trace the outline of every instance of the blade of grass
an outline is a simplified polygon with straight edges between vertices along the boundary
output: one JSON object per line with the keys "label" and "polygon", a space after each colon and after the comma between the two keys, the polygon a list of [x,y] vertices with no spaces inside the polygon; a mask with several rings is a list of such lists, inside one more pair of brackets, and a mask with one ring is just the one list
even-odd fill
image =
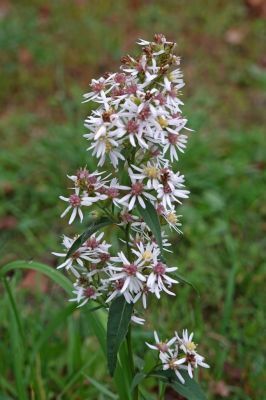
{"label": "blade of grass", "polygon": [[[9,285],[6,279],[4,279],[4,284],[7,290],[9,302],[10,310],[10,324],[9,324],[11,344],[13,365],[18,398],[21,400],[28,400],[27,392],[25,384],[23,377],[24,377],[24,353],[23,355],[24,347],[22,341],[21,335],[19,329],[18,321],[16,313],[14,309],[14,304],[16,310],[16,305]],[[12,297],[13,301],[10,301]],[[11,294],[11,297],[8,295]]]}
{"label": "blade of grass", "polygon": [[79,323],[79,319],[74,320],[73,318],[68,318],[68,325],[67,323],[68,328],[67,355],[68,372],[71,374],[76,370],[81,363],[81,347],[80,336]]}
{"label": "blade of grass", "polygon": [[[231,235],[226,235],[225,240],[225,244],[229,259],[232,266],[230,270],[229,270],[226,289],[226,293],[224,305],[223,314],[221,322],[220,332],[222,336],[225,336],[227,329],[229,325],[233,307],[235,287],[236,276],[239,266],[237,255],[236,244],[234,240]],[[220,352],[217,360],[216,369],[216,376],[219,380],[222,376],[224,364],[227,356],[228,348],[224,347]]]}
{"label": "blade of grass", "polygon": [[83,374],[94,387],[101,393],[107,397],[111,399],[117,400],[118,399],[117,395],[116,395],[113,393],[102,384],[91,377],[86,375],[87,374]]}
{"label": "blade of grass", "polygon": [[32,357],[36,358],[35,357],[36,353],[40,351],[42,348],[47,342],[54,332],[76,309],[76,305],[74,304],[68,304],[67,306],[58,312],[48,324],[46,328],[42,334],[39,338],[33,349],[33,353]]}
{"label": "blade of grass", "polygon": [[[6,396],[6,391],[10,393],[13,397],[13,399],[16,395],[16,390],[15,390],[13,385],[9,382],[2,376],[0,376],[0,386],[2,390],[3,388],[5,392],[4,393]],[[8,398],[9,400],[9,397]]]}
{"label": "blade of grass", "polygon": [[23,342],[23,345],[25,345],[25,337],[22,325],[21,320],[19,316],[19,313],[16,306],[15,300],[12,293],[10,286],[8,283],[7,279],[3,279],[4,286],[6,290],[9,301],[15,318],[19,334],[20,334],[21,341]]}
{"label": "blade of grass", "polygon": [[36,395],[38,392],[38,399],[42,400],[46,400],[45,385],[43,381],[41,369],[41,364],[40,355],[38,354],[36,355],[35,372],[36,390]]}
{"label": "blade of grass", "polygon": [[46,275],[56,283],[62,287],[66,292],[71,293],[73,288],[72,289],[72,284],[70,280],[65,277],[62,273],[55,269],[51,267],[41,263],[36,262],[20,261],[17,261],[7,264],[1,268],[0,273],[0,277],[4,277],[9,271],[21,269],[29,269],[38,271]]}
{"label": "blade of grass", "polygon": [[73,374],[69,377],[69,381],[66,384],[64,388],[58,396],[57,400],[61,400],[62,396],[66,393],[68,392],[71,387],[77,380],[86,368],[88,368],[95,360],[98,356],[98,355],[99,354],[95,353],[90,357],[89,361],[84,364]]}
{"label": "blade of grass", "polygon": [[[36,262],[16,261],[8,264],[1,268],[0,273],[0,278],[6,276],[4,275],[13,270],[30,269],[38,271],[46,275],[65,290],[65,291],[71,295],[73,287],[71,282],[60,272],[44,264]],[[98,339],[103,352],[106,356],[106,335],[107,313],[103,310],[97,310],[97,312],[87,314],[87,319],[91,329]],[[117,374],[115,374],[115,383],[120,399],[126,400],[130,398],[130,386],[131,382],[126,369],[122,368],[120,361],[117,366]],[[121,348],[120,357],[127,358],[127,354],[123,348]]]}

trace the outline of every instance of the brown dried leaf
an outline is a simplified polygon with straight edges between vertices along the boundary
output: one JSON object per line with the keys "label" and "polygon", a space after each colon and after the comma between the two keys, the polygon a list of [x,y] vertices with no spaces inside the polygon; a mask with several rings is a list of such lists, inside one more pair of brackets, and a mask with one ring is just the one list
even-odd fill
{"label": "brown dried leaf", "polygon": [[38,12],[39,10],[39,19],[41,23],[46,23],[49,19],[51,15],[51,8],[49,4],[44,4],[40,6]]}
{"label": "brown dried leaf", "polygon": [[243,371],[239,368],[235,367],[235,366],[230,364],[226,362],[224,366],[224,370],[230,380],[231,383],[231,381],[234,383],[241,382],[243,375]]}
{"label": "brown dried leaf", "polygon": [[211,392],[215,395],[217,395],[221,397],[227,398],[230,394],[230,389],[228,385],[222,380],[221,381],[213,382],[212,381],[211,388]]}
{"label": "brown dried leaf", "polygon": [[31,52],[26,48],[23,47],[19,49],[18,53],[18,57],[19,61],[22,65],[29,66],[32,64],[33,58]]}
{"label": "brown dried leaf", "polygon": [[0,0],[0,19],[2,19],[6,17],[9,13],[11,9],[11,6],[9,1],[7,0]]}
{"label": "brown dried leaf", "polygon": [[251,15],[263,18],[266,18],[266,4],[265,0],[245,0],[245,2],[248,8]]}
{"label": "brown dried leaf", "polygon": [[245,29],[241,28],[230,28],[225,34],[225,38],[226,42],[232,45],[239,45],[243,42],[245,38],[247,33]]}
{"label": "brown dried leaf", "polygon": [[25,275],[20,285],[21,288],[27,289],[33,292],[37,290],[41,292],[42,293],[44,293],[48,291],[49,281],[47,277],[40,275],[38,275],[36,271],[30,270]]}
{"label": "brown dried leaf", "polygon": [[0,219],[0,229],[2,230],[7,229],[11,229],[15,227],[16,227],[17,223],[17,219],[13,216],[5,216]]}

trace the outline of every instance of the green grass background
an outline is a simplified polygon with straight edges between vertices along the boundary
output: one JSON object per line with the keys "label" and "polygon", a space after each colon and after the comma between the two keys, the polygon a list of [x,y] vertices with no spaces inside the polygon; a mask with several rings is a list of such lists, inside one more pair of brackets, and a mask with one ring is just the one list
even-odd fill
{"label": "green grass background", "polygon": [[[1,115],[0,132],[0,243],[1,265],[16,259],[37,260],[56,267],[56,261],[50,252],[59,249],[60,235],[82,230],[79,225],[70,228],[58,217],[65,206],[58,201],[58,195],[65,194],[68,184],[65,173],[72,173],[80,166],[92,163],[85,148],[83,120],[89,112],[88,104],[81,104],[82,94],[87,91],[90,79],[118,67],[120,57],[125,53],[135,51],[134,42],[139,36],[150,40],[155,32],[161,32],[178,42],[177,52],[181,56],[186,85],[183,95],[185,103],[184,112],[194,130],[186,153],[179,162],[179,168],[186,175],[191,197],[179,211],[183,216],[183,236],[172,238],[176,250],[172,260],[179,268],[179,272],[199,289],[200,299],[189,286],[180,285],[175,300],[166,297],[159,303],[154,302],[148,313],[145,328],[136,328],[133,339],[139,356],[145,349],[144,341],[151,337],[154,327],[166,336],[186,327],[195,332],[200,351],[211,365],[211,370],[201,372],[201,379],[210,399],[261,400],[265,399],[265,256],[266,207],[265,198],[265,115],[266,97],[265,20],[241,0],[164,0],[159,1],[137,0],[106,0],[6,1],[0,3],[0,108]],[[26,393],[26,399],[113,399],[114,388],[107,374],[105,360],[90,329],[85,312],[77,311],[67,318],[68,307],[66,295],[54,284],[20,273],[16,273],[0,290],[0,400],[24,399],[20,393]],[[61,314],[62,321],[32,360],[32,348],[52,319],[59,320]],[[8,294],[13,293],[25,338],[20,337]],[[153,389],[154,381],[147,384],[150,398],[156,398]],[[178,398],[169,392],[166,399]]]}

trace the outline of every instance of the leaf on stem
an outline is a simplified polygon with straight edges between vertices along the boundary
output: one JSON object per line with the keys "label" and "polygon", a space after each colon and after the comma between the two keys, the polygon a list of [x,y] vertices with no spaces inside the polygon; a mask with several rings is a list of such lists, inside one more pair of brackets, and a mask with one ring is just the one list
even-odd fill
{"label": "leaf on stem", "polygon": [[66,256],[66,259],[72,256],[82,245],[89,237],[99,229],[112,224],[113,222],[111,219],[104,217],[100,219],[91,224],[87,230],[78,237],[72,245],[68,252]]}
{"label": "leaf on stem", "polygon": [[63,288],[64,290],[72,295],[73,285],[69,279],[68,279],[61,273],[57,270],[47,265],[38,262],[28,261],[15,261],[7,264],[3,266],[0,270],[0,278],[4,277],[7,273],[14,270],[27,269],[34,270],[39,272],[47,276],[57,284]]}
{"label": "leaf on stem", "polygon": [[170,385],[175,391],[183,396],[189,400],[207,400],[205,395],[202,390],[199,384],[193,379],[191,379],[186,371],[180,370],[179,371],[185,380],[185,383],[183,384],[179,381],[175,374],[173,370],[158,370],[160,371],[155,371],[151,374],[149,376],[157,377]]}
{"label": "leaf on stem", "polygon": [[144,372],[137,372],[132,381],[131,388],[131,392],[133,392],[136,387],[145,379],[146,375]]}
{"label": "leaf on stem", "polygon": [[108,317],[107,328],[107,358],[108,366],[111,376],[114,374],[116,366],[117,359],[117,355],[119,348],[125,337],[127,333],[133,309],[133,303],[127,303],[123,295],[115,298],[111,304]]}
{"label": "leaf on stem", "polygon": [[138,203],[138,210],[141,216],[144,220],[145,222],[151,230],[161,250],[161,252],[163,252],[162,243],[161,228],[157,212],[153,205],[152,205],[150,201],[146,200],[144,200],[146,208],[142,208]]}
{"label": "leaf on stem", "polygon": [[186,284],[192,287],[192,288],[197,294],[199,298],[200,296],[200,295],[199,291],[196,286],[192,284],[192,283],[182,276],[180,274],[176,273],[175,272],[175,277],[177,278],[179,282]]}

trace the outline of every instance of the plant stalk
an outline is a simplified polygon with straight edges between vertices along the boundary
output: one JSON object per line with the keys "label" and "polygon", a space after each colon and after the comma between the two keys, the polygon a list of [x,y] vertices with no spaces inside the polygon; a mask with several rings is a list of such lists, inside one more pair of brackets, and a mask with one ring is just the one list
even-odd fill
{"label": "plant stalk", "polygon": [[[130,367],[131,373],[131,382],[132,382],[135,375],[135,370],[133,354],[132,346],[131,331],[131,324],[129,324],[128,332],[127,333],[126,337],[128,353]],[[130,230],[130,224],[128,223],[125,229],[125,238],[126,242],[128,259],[131,261],[131,254],[129,242],[130,238],[129,232]],[[133,400],[138,400],[139,398],[139,393],[138,386],[136,386],[133,391],[132,395]]]}
{"label": "plant stalk", "polygon": [[[135,374],[135,372],[134,361],[132,348],[131,331],[131,325],[129,325],[128,331],[126,337],[128,352],[129,361],[131,372],[132,380],[132,382]],[[136,386],[133,391],[132,396],[133,394],[133,400],[137,400],[139,399],[139,395],[138,386]]]}

